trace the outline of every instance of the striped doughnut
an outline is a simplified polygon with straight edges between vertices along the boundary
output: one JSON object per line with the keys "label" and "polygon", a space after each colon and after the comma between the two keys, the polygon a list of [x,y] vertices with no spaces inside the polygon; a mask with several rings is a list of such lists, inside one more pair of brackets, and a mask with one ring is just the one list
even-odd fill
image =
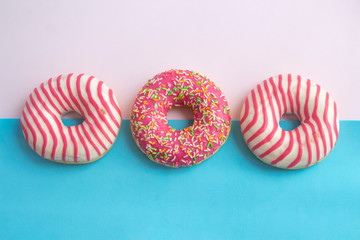
{"label": "striped doughnut", "polygon": [[[231,120],[231,114],[229,106],[225,97],[221,90],[211,81],[207,78],[197,73],[185,70],[170,70],[157,75],[146,84],[140,91],[133,106],[131,117],[131,130],[136,143],[143,152],[153,161],[163,165],[176,168],[181,166],[183,167],[197,164],[208,158],[216,152],[225,142],[230,132]],[[178,131],[170,127],[167,120],[167,113],[169,109],[178,106],[186,106],[192,109],[194,114],[194,122],[192,126]]]}
{"label": "striped doughnut", "polygon": [[[325,158],[332,150],[335,145],[338,138],[339,128],[339,122],[336,104],[328,92],[318,85],[299,76],[289,74],[272,77],[264,81],[251,91],[247,97],[242,108],[240,119],[240,124],[243,136],[246,143],[252,152],[262,161],[273,166],[286,169],[294,169],[305,168],[317,163]],[[301,123],[298,127],[290,131],[286,131],[279,127],[279,122],[283,114],[290,113],[297,115]]]}
{"label": "striped doughnut", "polygon": [[[68,74],[49,79],[49,81],[43,83],[31,93],[25,105],[20,121],[26,141],[33,150],[43,158],[57,162],[74,164],[87,163],[97,160],[101,157],[110,149],[114,142],[120,129],[121,121],[121,112],[118,103],[112,90],[110,89],[101,81],[92,76]],[[83,115],[84,120],[82,124],[73,126],[65,126],[62,121],[62,114],[73,111]]]}

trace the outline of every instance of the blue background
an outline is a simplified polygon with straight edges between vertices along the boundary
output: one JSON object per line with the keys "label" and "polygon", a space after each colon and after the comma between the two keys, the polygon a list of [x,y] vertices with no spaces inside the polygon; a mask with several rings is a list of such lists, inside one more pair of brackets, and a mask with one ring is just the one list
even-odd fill
{"label": "blue background", "polygon": [[[123,121],[120,133],[112,149],[99,161],[85,165],[64,165],[45,160],[35,154],[25,142],[18,119],[0,119],[0,239],[360,239],[360,122],[341,121],[339,140],[332,153],[322,162],[307,169],[287,171],[268,166],[260,161],[249,151],[242,138],[238,121],[234,121],[230,137],[224,146],[211,158],[196,166],[177,169],[167,168],[152,162],[138,149],[132,138],[128,120]],[[187,123],[183,121],[172,121],[171,124],[179,128]],[[287,126],[292,123],[284,122],[283,125]]]}

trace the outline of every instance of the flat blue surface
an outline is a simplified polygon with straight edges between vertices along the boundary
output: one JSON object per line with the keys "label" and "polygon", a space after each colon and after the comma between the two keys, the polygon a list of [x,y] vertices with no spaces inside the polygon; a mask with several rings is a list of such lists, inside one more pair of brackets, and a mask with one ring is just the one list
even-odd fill
{"label": "flat blue surface", "polygon": [[[97,162],[79,166],[58,164],[42,159],[29,148],[22,134],[18,119],[1,119],[0,124],[0,239],[157,239],[288,239],[360,239],[360,122],[341,121],[339,140],[332,153],[322,162],[307,169],[288,171],[275,168],[262,163],[248,150],[242,138],[238,121],[234,121],[230,136],[225,145],[211,158],[196,166],[177,169],[167,168],[152,162],[138,149],[131,136],[128,120],[123,121],[119,136],[111,151]],[[175,120],[172,125],[182,126],[184,122]]]}

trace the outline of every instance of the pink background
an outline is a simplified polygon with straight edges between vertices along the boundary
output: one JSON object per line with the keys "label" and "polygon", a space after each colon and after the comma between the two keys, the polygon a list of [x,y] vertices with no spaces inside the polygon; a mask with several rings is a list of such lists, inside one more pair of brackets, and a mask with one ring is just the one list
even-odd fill
{"label": "pink background", "polygon": [[[54,1],[38,0],[32,1],[0,0],[0,118],[19,118],[27,97],[33,89],[51,77],[64,73],[82,72],[96,76],[114,90],[120,103],[124,117],[129,118],[131,107],[137,93],[149,78],[158,73],[171,68],[188,69],[198,71],[212,79],[225,93],[232,109],[234,120],[238,120],[242,104],[249,91],[262,80],[278,73],[289,73],[300,74],[313,80],[329,91],[338,104],[341,120],[360,120],[360,0],[325,0],[287,1],[283,0],[263,1],[256,0],[228,1],[201,1],[193,0],[171,1],[83,1],[64,0]],[[179,118],[181,115],[175,114],[168,118]]]}

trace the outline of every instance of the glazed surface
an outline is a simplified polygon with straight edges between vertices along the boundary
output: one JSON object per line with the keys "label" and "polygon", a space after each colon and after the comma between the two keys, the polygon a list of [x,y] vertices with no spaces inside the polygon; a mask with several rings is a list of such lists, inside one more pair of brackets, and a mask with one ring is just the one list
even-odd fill
{"label": "glazed surface", "polygon": [[[49,79],[49,81],[43,83],[31,93],[25,105],[21,118],[21,124],[26,141],[33,150],[45,159],[66,163],[85,163],[93,161],[99,158],[109,150],[113,144],[119,131],[121,123],[121,112],[116,98],[112,90],[110,89],[101,81],[92,76],[68,74]],[[84,119],[83,124],[72,126],[65,126],[61,119],[63,114],[72,111],[79,113]]]}
{"label": "glazed surface", "polygon": [[[221,90],[211,81],[206,77],[194,72],[185,70],[170,70],[157,75],[148,81],[146,85],[141,89],[134,103],[131,116],[131,127],[133,136],[137,144],[140,148],[151,160],[164,165],[172,167],[188,166],[198,164],[212,155],[224,144],[229,134],[231,121],[231,112],[229,106],[225,97]],[[194,124],[187,128],[177,131],[169,126],[167,120],[167,110],[177,106],[185,106],[191,108],[194,114]]]}
{"label": "glazed surface", "polygon": [[[297,75],[289,75],[291,74],[272,77],[258,85],[252,90],[245,100],[241,113],[240,120],[240,124],[243,136],[249,148],[258,158],[267,163],[276,167],[289,169],[304,168],[312,165],[324,159],[331,151],[335,145],[338,138],[339,128],[339,121],[337,107],[335,102],[328,92],[318,85]],[[291,131],[285,131],[279,125],[279,121],[284,113],[296,114],[302,124]]]}

